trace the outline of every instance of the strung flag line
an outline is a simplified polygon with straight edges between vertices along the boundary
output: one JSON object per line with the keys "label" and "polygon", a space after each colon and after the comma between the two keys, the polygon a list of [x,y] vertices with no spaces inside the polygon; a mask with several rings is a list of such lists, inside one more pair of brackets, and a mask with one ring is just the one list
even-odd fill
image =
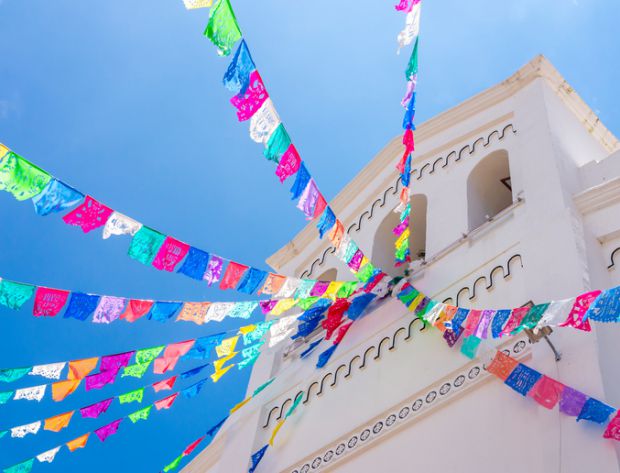
{"label": "strung flag line", "polygon": [[127,298],[45,287],[0,278],[0,304],[12,310],[20,310],[29,300],[33,299],[33,316],[38,317],[55,317],[64,310],[63,317],[86,322],[92,315],[92,323],[107,324],[121,320],[133,322],[141,318],[165,323],[170,320],[191,322],[201,325],[212,321],[220,322],[225,318],[235,318],[248,319],[259,306],[263,314],[280,314],[295,307],[303,307],[321,298],[333,299],[350,297],[361,285],[354,281],[345,283],[334,281],[328,283],[283,286],[278,293],[283,298],[248,301],[228,302],[194,302]]}
{"label": "strung flag line", "polygon": [[530,397],[540,405],[550,410],[559,405],[559,412],[569,416],[576,417],[576,421],[586,420],[606,427],[603,437],[609,439],[620,441],[620,413],[617,409],[545,375],[521,363],[500,351],[497,351],[487,370],[509,387],[524,397]]}
{"label": "strung flag line", "polygon": [[63,444],[20,463],[4,469],[4,473],[29,473],[33,467],[35,458],[41,463],[52,463],[56,456],[63,446],[71,452],[85,447],[91,434],[95,434],[101,442],[105,442],[107,438],[117,433],[121,422],[128,418],[134,424],[142,420],[148,420],[152,409],[154,406],[156,411],[167,410],[172,407],[179,395],[192,388],[195,390],[189,395],[183,395],[187,400],[196,397],[199,393],[202,387],[209,378],[204,378],[193,385],[183,390],[177,391],[153,403],[146,407],[126,416],[120,418],[95,430],[88,432],[65,444]]}
{"label": "strung flag line", "polygon": [[225,87],[235,94],[230,103],[237,109],[237,117],[239,121],[250,121],[250,136],[252,140],[265,146],[264,155],[267,159],[277,164],[276,173],[281,183],[290,177],[295,176],[295,180],[291,189],[292,199],[297,201],[297,208],[301,210],[308,220],[318,220],[317,226],[320,238],[327,234],[330,241],[336,250],[336,256],[348,266],[358,279],[365,283],[377,276],[383,278],[386,274],[374,266],[369,259],[345,231],[344,224],[338,220],[307,169],[280,118],[259,73],[237,22],[230,0],[216,0],[210,11],[208,23],[204,33],[217,48],[220,55],[229,56],[236,43],[240,43],[228,68],[223,79]]}
{"label": "strung flag line", "polygon": [[72,418],[76,411],[79,411],[83,419],[97,419],[108,410],[114,400],[118,400],[121,405],[135,402],[142,403],[143,397],[147,388],[153,388],[155,393],[166,390],[171,390],[179,377],[183,380],[188,379],[199,374],[205,369],[213,363],[209,362],[186,371],[162,381],[151,383],[125,393],[113,396],[74,410],[22,425],[13,427],[0,432],[0,438],[10,432],[10,438],[23,438],[29,434],[37,434],[42,426],[45,431],[58,432],[68,427]]}
{"label": "strung flag line", "polygon": [[396,10],[406,13],[406,27],[398,34],[399,52],[401,48],[414,43],[413,49],[406,72],[407,88],[401,103],[405,110],[402,127],[405,131],[402,140],[405,150],[402,157],[396,167],[399,172],[401,182],[403,186],[400,196],[400,202],[393,212],[400,213],[400,222],[393,230],[394,235],[398,237],[395,243],[395,267],[411,262],[410,240],[410,214],[411,210],[410,197],[410,183],[412,154],[415,149],[414,129],[416,91],[418,76],[418,52],[421,6],[421,0],[403,0],[395,6]]}
{"label": "strung flag line", "polygon": [[[70,210],[63,218],[65,223],[80,227],[84,233],[103,227],[103,239],[111,236],[130,235],[132,239],[128,252],[130,258],[163,271],[176,272],[196,280],[203,281],[209,286],[219,283],[218,287],[223,290],[232,289],[245,294],[271,295],[278,299],[280,289],[291,284],[301,284],[302,280],[264,271],[199,249],[147,226],[105,205],[92,197],[69,186],[0,143],[0,189],[9,192],[18,200],[32,199],[37,214],[44,215]],[[317,284],[326,282],[304,279],[305,284]]]}
{"label": "strung flag line", "polygon": [[603,323],[620,323],[620,286],[602,291],[598,290],[587,292],[576,297],[529,306],[510,309],[492,309],[482,310],[461,308],[433,300],[414,288],[409,282],[404,282],[401,287],[394,290],[396,297],[421,319],[441,331],[446,342],[452,347],[463,337],[461,352],[470,358],[475,358],[482,340],[490,338],[497,339],[518,334],[525,330],[531,330],[534,334],[538,333],[545,327],[568,327],[587,332],[591,331],[590,320]]}

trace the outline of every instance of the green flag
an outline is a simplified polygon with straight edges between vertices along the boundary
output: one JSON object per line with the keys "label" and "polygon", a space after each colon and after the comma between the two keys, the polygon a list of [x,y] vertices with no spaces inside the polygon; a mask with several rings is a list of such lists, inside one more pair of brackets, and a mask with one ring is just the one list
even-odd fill
{"label": "green flag", "polygon": [[350,282],[345,282],[340,288],[337,293],[337,297],[340,298],[348,298],[355,290],[357,286],[357,281],[348,281]]}
{"label": "green flag", "polygon": [[11,369],[6,369],[0,370],[0,382],[4,382],[9,383],[13,382],[23,377],[29,373],[33,368],[13,368]]}
{"label": "green flag", "polygon": [[231,52],[234,45],[242,36],[234,13],[229,0],[217,0],[217,3],[211,8],[209,21],[204,33],[214,44],[218,49],[218,54],[228,56]]}
{"label": "green flag", "polygon": [[275,379],[276,378],[272,378],[257,388],[255,390],[252,395],[254,397],[271,384]]}
{"label": "green flag", "polygon": [[418,74],[418,50],[419,38],[416,38],[415,44],[409,62],[406,72],[406,80],[412,80],[414,76]]}
{"label": "green flag", "polygon": [[0,190],[4,190],[11,193],[18,200],[27,200],[41,193],[52,177],[49,174],[13,152],[8,152],[0,161]]}
{"label": "green flag", "polygon": [[301,402],[303,398],[303,393],[298,395],[290,408],[285,415],[285,418],[287,418],[291,415],[292,415],[295,410]]}
{"label": "green flag", "polygon": [[0,283],[0,304],[14,310],[20,309],[23,305],[26,302],[32,297],[35,291],[35,286],[13,282],[6,280],[2,280]]}
{"label": "green flag", "polygon": [[278,163],[283,155],[291,144],[291,139],[284,126],[281,122],[269,138],[266,145],[266,149],[264,151],[264,156],[268,159]]}
{"label": "green flag", "polygon": [[4,473],[29,473],[32,469],[34,461],[34,458],[31,458],[31,459],[3,470]]}
{"label": "green flag", "polygon": [[165,347],[165,345],[160,346],[139,350],[135,353],[135,359],[136,363],[141,364],[148,364],[158,357]]}
{"label": "green flag", "polygon": [[0,392],[0,405],[4,404],[14,397],[14,391],[9,391],[7,392]]}
{"label": "green flag", "polygon": [[141,420],[147,420],[150,414],[150,412],[153,406],[151,405],[143,409],[137,411],[133,413],[128,416],[132,423],[135,423]]}
{"label": "green flag", "polygon": [[145,226],[142,226],[132,239],[128,253],[130,257],[146,265],[151,264],[164,241],[166,236],[152,229]]}
{"label": "green flag", "polygon": [[142,364],[138,363],[134,364],[128,366],[124,368],[121,377],[125,377],[128,376],[138,378],[142,378],[148,369],[150,364],[149,363]]}
{"label": "green flag", "polygon": [[163,471],[167,473],[168,472],[177,469],[181,462],[183,458],[183,454],[181,454],[172,462],[168,465],[164,467]]}
{"label": "green flag", "polygon": [[371,264],[373,263],[367,263],[356,275],[357,279],[364,283],[368,282],[373,275],[375,270],[375,267]]}
{"label": "green flag", "polygon": [[136,402],[141,403],[143,398],[144,392],[144,387],[136,390],[123,394],[119,396],[119,402],[122,404]]}

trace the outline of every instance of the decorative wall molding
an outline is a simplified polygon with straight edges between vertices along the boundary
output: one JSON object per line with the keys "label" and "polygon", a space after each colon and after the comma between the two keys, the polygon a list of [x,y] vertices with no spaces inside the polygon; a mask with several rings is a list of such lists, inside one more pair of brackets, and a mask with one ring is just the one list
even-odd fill
{"label": "decorative wall molding", "polygon": [[520,268],[523,268],[523,264],[522,257],[519,253],[515,253],[506,261],[505,265],[498,265],[491,269],[488,276],[482,275],[475,279],[471,286],[464,286],[457,291],[456,297],[448,297],[441,302],[448,304],[452,304],[458,306],[462,299],[467,293],[470,301],[474,299],[480,289],[485,288],[487,291],[492,289],[500,273],[505,281],[507,279],[513,274],[513,266],[518,262]]}
{"label": "decorative wall molding", "polygon": [[618,257],[620,260],[620,247],[616,247],[612,252],[610,257],[611,263],[607,268],[609,270],[615,268],[616,264],[615,258]]}
{"label": "decorative wall molding", "polygon": [[[440,408],[451,399],[462,395],[491,377],[482,361],[474,360],[466,365],[401,402],[377,416],[365,422],[345,435],[319,450],[314,452],[295,465],[281,471],[288,473],[304,473],[313,472],[329,468],[363,449],[367,448],[375,442],[421,419],[432,411]],[[531,354],[530,346],[524,338],[519,337],[503,344],[500,348],[504,353],[522,361]]]}
{"label": "decorative wall molding", "polygon": [[[304,395],[303,404],[307,404],[313,395],[317,397],[323,393],[329,381],[329,387],[335,387],[339,379],[339,374],[341,380],[349,378],[353,373],[356,367],[358,371],[366,366],[372,355],[372,360],[378,360],[386,350],[393,350],[396,346],[398,334],[407,333],[402,341],[409,341],[412,337],[413,332],[412,327],[417,321],[420,326],[419,333],[426,329],[423,322],[419,318],[415,318],[407,324],[398,328],[391,336],[387,336],[367,347],[364,351],[362,355],[356,355],[347,362],[341,364],[324,374],[320,380],[315,381],[308,385],[306,389],[298,391],[293,397],[289,397],[280,404],[269,409],[263,428],[269,427],[270,423],[281,419],[291,404],[300,394]],[[354,366],[355,361],[359,363],[359,366]]]}
{"label": "decorative wall molding", "polygon": [[[411,172],[411,176],[419,180],[435,172],[440,164],[442,169],[448,167],[451,162],[455,163],[461,160],[464,156],[468,157],[474,154],[478,150],[482,148],[487,148],[495,140],[499,142],[505,139],[506,136],[511,136],[517,133],[512,122],[500,129],[496,129],[484,136],[479,137],[471,143],[451,151],[447,154],[427,161],[420,167],[413,168]],[[386,204],[390,196],[398,196],[400,190],[402,185],[400,177],[397,177],[393,185],[387,189],[358,217],[357,221],[352,223],[347,229],[347,234],[358,233],[362,228],[362,222],[365,220],[371,221],[374,217],[376,208],[383,208]],[[328,254],[332,254],[336,251],[334,247],[328,246],[310,265],[309,269],[305,270],[300,277],[304,278],[312,276],[315,270],[323,265]],[[507,134],[508,129],[512,130],[512,134]]]}

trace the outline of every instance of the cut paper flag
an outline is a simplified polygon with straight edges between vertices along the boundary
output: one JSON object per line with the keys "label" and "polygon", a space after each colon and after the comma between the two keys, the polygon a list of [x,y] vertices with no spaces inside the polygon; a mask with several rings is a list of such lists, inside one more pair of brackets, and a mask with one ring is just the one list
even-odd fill
{"label": "cut paper flag", "polygon": [[20,309],[27,301],[31,299],[35,291],[35,286],[9,281],[3,278],[0,282],[0,305],[3,305],[9,309],[16,310]]}
{"label": "cut paper flag", "polygon": [[157,410],[168,409],[172,406],[178,396],[178,392],[173,394],[154,403],[154,405]]}
{"label": "cut paper flag", "polygon": [[103,239],[107,239],[111,236],[129,235],[134,236],[139,231],[142,226],[142,224],[133,219],[118,212],[114,211],[105,224],[102,235]]}
{"label": "cut paper flag", "polygon": [[52,384],[52,397],[54,401],[59,402],[63,400],[75,391],[78,387],[81,382],[81,379],[74,380],[70,380],[60,381]]}
{"label": "cut paper flag", "polygon": [[28,367],[26,368],[20,368],[6,369],[0,370],[0,382],[10,383],[18,380],[30,373],[33,368]]}
{"label": "cut paper flag", "polygon": [[183,0],[185,6],[187,10],[202,8],[207,8],[212,6],[212,1],[214,0]]}
{"label": "cut paper flag", "polygon": [[173,318],[182,306],[184,304],[180,302],[168,302],[158,301],[160,302],[155,302],[147,316],[148,320],[154,320],[160,322],[165,322]]}
{"label": "cut paper flag", "polygon": [[131,422],[135,424],[136,423],[141,420],[147,420],[150,414],[151,410],[153,406],[151,405],[143,409],[136,411],[128,416]]}
{"label": "cut paper flag", "polygon": [[190,247],[185,260],[177,272],[196,280],[203,280],[209,260],[209,253],[203,251],[194,247]]}
{"label": "cut paper flag", "polygon": [[83,448],[86,446],[88,439],[90,435],[90,432],[89,432],[67,443],[66,444],[66,445],[70,452],[74,452],[75,450]]}
{"label": "cut paper flag", "polygon": [[590,306],[584,317],[585,320],[591,319],[600,322],[620,322],[620,286],[601,293]]}
{"label": "cut paper flag", "polygon": [[578,421],[583,420],[587,420],[601,425],[606,423],[611,415],[617,410],[612,407],[607,405],[593,398],[588,398],[578,416],[576,420]]}
{"label": "cut paper flag", "polygon": [[80,192],[55,179],[51,179],[43,191],[32,199],[35,211],[38,215],[43,216],[67,210],[77,205],[85,197]]}
{"label": "cut paper flag", "polygon": [[269,447],[269,445],[267,444],[251,456],[251,465],[249,469],[249,473],[254,473],[264,456],[266,452]]}
{"label": "cut paper flag", "polygon": [[148,265],[152,263],[165,240],[166,236],[146,226],[142,226],[138,232],[133,237],[128,252],[129,257],[138,261],[145,265]]}
{"label": "cut paper flag", "polygon": [[259,270],[255,268],[249,268],[245,273],[238,286],[237,287],[237,291],[248,294],[254,294],[259,287],[267,277],[267,273],[263,271]]}
{"label": "cut paper flag", "polygon": [[103,323],[108,324],[120,318],[121,315],[124,311],[127,302],[124,298],[109,296],[102,296],[99,301],[94,313],[93,318],[93,323]]}
{"label": "cut paper flag", "polygon": [[0,160],[0,189],[11,193],[19,201],[27,200],[40,194],[52,178],[49,174],[13,152],[9,151]]}
{"label": "cut paper flag", "polygon": [[58,315],[64,306],[69,296],[69,291],[67,291],[42,287],[38,287],[36,291],[33,312],[34,317],[46,316],[51,317]]}
{"label": "cut paper flag", "polygon": [[262,106],[268,98],[269,96],[266,90],[261,77],[257,70],[251,72],[249,79],[249,83],[245,91],[233,97],[230,101],[233,106],[237,109],[237,117],[239,121],[245,121],[250,119]]}
{"label": "cut paper flag", "polygon": [[175,383],[177,379],[177,375],[172,377],[155,383],[152,386],[155,392],[157,392],[174,389],[173,388]]}
{"label": "cut paper flag", "polygon": [[297,207],[298,209],[302,210],[302,211],[308,220],[314,218],[315,209],[320,193],[313,178],[311,178],[304,190],[298,202]]}
{"label": "cut paper flag", "polygon": [[5,473],[29,473],[32,469],[34,461],[34,457],[30,459],[25,461],[21,463],[5,469],[2,471]]}
{"label": "cut paper flag", "polygon": [[229,289],[233,289],[237,287],[237,285],[245,272],[248,270],[248,266],[242,265],[231,261],[228,265],[223,278],[220,283],[220,289],[224,290]]}
{"label": "cut paper flag", "polygon": [[241,39],[242,35],[237,23],[236,18],[229,0],[217,0],[211,9],[209,19],[204,35],[209,38],[218,49],[218,55],[229,55],[235,43]]}
{"label": "cut paper flag", "polygon": [[90,418],[97,419],[101,414],[105,413],[115,398],[110,398],[105,400],[104,400],[86,407],[81,408],[80,412],[83,418]]}
{"label": "cut paper flag", "polygon": [[504,383],[523,396],[526,396],[540,378],[541,378],[542,374],[522,364],[518,364],[516,368],[511,373]]}
{"label": "cut paper flag", "polygon": [[231,355],[233,353],[237,343],[239,336],[235,336],[223,340],[219,345],[215,347],[218,358],[220,358]]}
{"label": "cut paper flag", "polygon": [[96,309],[99,302],[100,296],[74,292],[72,292],[69,301],[68,306],[63,316],[65,318],[74,318],[81,321],[85,321]]}
{"label": "cut paper flag", "polygon": [[68,426],[75,411],[71,411],[69,412],[52,417],[45,420],[44,430],[55,432],[59,432],[60,431]]}
{"label": "cut paper flag", "polygon": [[185,398],[190,399],[197,396],[199,394],[203,387],[206,383],[208,379],[208,378],[200,381],[182,390],[182,394]]}
{"label": "cut paper flag", "polygon": [[105,385],[111,384],[115,382],[118,371],[113,371],[102,371],[99,373],[90,375],[85,378],[85,387],[86,391],[97,389],[102,389]]}
{"label": "cut paper flag", "polygon": [[39,385],[41,386],[29,387],[30,388],[17,389],[15,392],[14,400],[22,400],[35,401],[40,402],[44,396],[46,391],[47,385]]}
{"label": "cut paper flag", "polygon": [[144,388],[140,388],[127,393],[123,394],[118,397],[120,404],[124,404],[136,402],[141,403],[143,399],[144,393]]}
{"label": "cut paper flag", "polygon": [[131,299],[127,305],[124,312],[120,317],[128,322],[133,322],[146,315],[151,309],[154,304],[154,301],[147,300],[143,300]]}
{"label": "cut paper flag", "polygon": [[301,163],[301,159],[297,150],[293,144],[291,144],[284,153],[281,158],[276,169],[276,175],[282,184],[286,180],[297,173],[300,167]]}
{"label": "cut paper flag", "polygon": [[228,372],[234,365],[235,364],[231,364],[221,369],[216,369],[216,371],[211,375],[211,379],[212,379],[214,383],[216,383],[220,380],[222,376]]}
{"label": "cut paper flag", "polygon": [[61,447],[59,446],[54,448],[40,454],[36,456],[36,458],[39,462],[44,463],[52,463],[54,460]]}
{"label": "cut paper flag", "polygon": [[153,261],[152,264],[156,269],[172,272],[176,266],[185,256],[188,253],[190,246],[180,241],[168,236],[160,248]]}
{"label": "cut paper flag", "polygon": [[265,145],[264,156],[269,160],[279,163],[282,157],[291,144],[291,139],[283,124],[281,122],[273,132]]}
{"label": "cut paper flag", "polygon": [[258,110],[252,116],[250,122],[250,138],[257,143],[267,143],[270,137],[278,127],[281,121],[271,99],[267,98]]}
{"label": "cut paper flag", "polygon": [[548,377],[543,375],[528,394],[531,397],[542,406],[548,409],[552,409],[556,406],[560,399],[564,386],[563,384]]}
{"label": "cut paper flag", "polygon": [[224,86],[229,90],[237,94],[245,94],[250,82],[250,75],[256,68],[246,43],[243,39],[239,45],[231,63],[228,67],[223,79]]}
{"label": "cut paper flag", "polygon": [[[8,391],[6,392],[0,392],[0,405],[6,404],[8,401],[14,397],[14,391]],[[0,439],[1,437],[3,435],[0,435]]]}
{"label": "cut paper flag", "polygon": [[183,357],[185,359],[199,359],[203,360],[209,358],[211,351],[215,346],[220,344],[226,334],[220,333],[197,339],[192,347]]}
{"label": "cut paper flag", "polygon": [[612,439],[620,442],[620,411],[619,411],[608,425],[604,434],[604,438]]}
{"label": "cut paper flag", "polygon": [[87,195],[84,202],[69,213],[63,217],[64,222],[70,225],[82,227],[81,228],[85,234],[104,225],[113,212],[113,210]]}
{"label": "cut paper flag", "polygon": [[103,442],[110,436],[117,433],[119,426],[123,419],[122,418],[117,420],[94,431],[95,435]]}
{"label": "cut paper flag", "polygon": [[136,351],[130,351],[128,352],[105,356],[101,357],[100,367],[99,368],[101,372],[110,371],[117,373],[121,368],[127,366],[129,362],[133,356]]}
{"label": "cut paper flag", "polygon": [[220,280],[224,264],[223,259],[217,256],[211,256],[207,268],[207,270],[204,276],[204,279],[207,283],[209,287],[216,283]]}
{"label": "cut paper flag", "polygon": [[194,339],[182,342],[175,343],[167,346],[162,357],[155,359],[154,366],[154,374],[162,374],[173,369],[181,356],[185,355],[192,347],[195,343]]}
{"label": "cut paper flag", "polygon": [[72,361],[69,362],[69,372],[67,376],[69,380],[79,380],[84,378],[94,370],[98,363],[99,358],[97,357],[85,359]]}
{"label": "cut paper flag", "polygon": [[10,429],[12,438],[23,438],[27,435],[36,435],[39,431],[41,427],[41,421],[37,421],[32,423],[20,426],[14,427]]}

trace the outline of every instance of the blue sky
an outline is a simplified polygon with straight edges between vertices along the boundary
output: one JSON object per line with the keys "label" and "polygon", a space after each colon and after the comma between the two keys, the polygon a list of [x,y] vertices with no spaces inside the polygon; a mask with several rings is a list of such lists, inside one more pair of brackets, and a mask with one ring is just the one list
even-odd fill
{"label": "blue sky", "polygon": [[[0,141],[57,176],[124,213],[198,247],[265,268],[264,259],[288,241],[305,223],[288,198],[288,185],[280,186],[259,147],[247,137],[247,124],[238,124],[220,80],[227,64],[202,35],[208,10],[185,11],[180,0],[107,0],[98,2],[26,0],[0,0]],[[240,24],[269,91],[303,158],[329,200],[394,136],[399,134],[406,54],[397,57],[395,37],[405,21],[389,2],[362,0],[357,2],[264,0],[259,2],[233,1]],[[503,0],[424,2],[417,118],[419,123],[502,80],[539,53],[546,55],[612,131],[620,135],[618,96],[620,44],[617,36],[618,0]],[[156,271],[126,258],[127,238],[101,240],[99,231],[85,236],[79,230],[65,225],[58,216],[36,217],[29,202],[19,203],[6,193],[0,196],[0,276],[49,286],[131,297],[191,300],[232,300],[235,294],[211,290],[184,277]],[[72,454],[63,451],[52,465],[35,464],[36,471],[157,471],[226,412],[232,399],[241,399],[248,373],[226,377],[193,400],[182,400],[170,411],[153,414],[151,420],[134,426],[127,424],[104,444],[92,437],[87,448]],[[28,307],[16,313],[0,307],[0,367],[29,365],[112,353],[214,333],[238,324],[160,324],[146,321],[100,326],[63,319],[34,320]],[[141,385],[124,380],[103,391],[76,394],[63,403],[19,401],[0,407],[0,430],[71,410]],[[98,422],[75,418],[69,429],[57,434],[46,432],[21,440],[0,440],[0,468],[24,460],[136,409],[115,407]],[[39,378],[30,378],[21,385],[35,384]],[[184,363],[179,369],[189,369],[196,364]],[[158,378],[144,377],[145,385]]]}

